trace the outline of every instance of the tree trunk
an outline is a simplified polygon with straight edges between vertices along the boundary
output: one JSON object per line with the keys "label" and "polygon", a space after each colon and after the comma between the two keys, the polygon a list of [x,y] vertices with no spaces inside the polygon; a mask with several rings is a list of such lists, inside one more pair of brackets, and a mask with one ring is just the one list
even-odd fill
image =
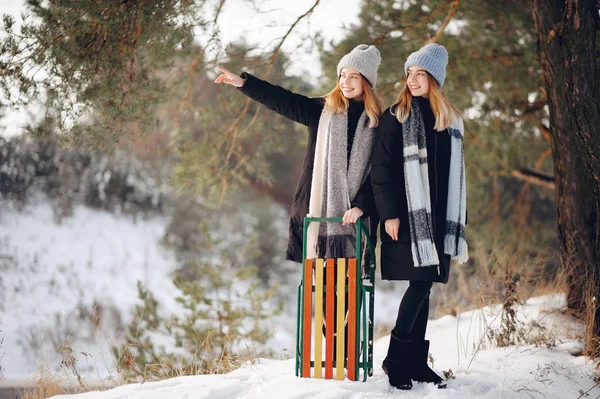
{"label": "tree trunk", "polygon": [[[567,300],[568,306],[582,316],[590,303],[586,301],[586,282],[595,275],[598,259],[596,250],[597,244],[598,216],[596,210],[599,199],[598,194],[594,189],[594,180],[586,161],[593,149],[585,147],[592,142],[582,145],[578,136],[586,133],[576,132],[577,128],[571,125],[573,108],[569,103],[574,96],[579,96],[578,104],[587,101],[589,106],[595,105],[597,97],[586,97],[577,91],[572,82],[569,90],[566,86],[566,76],[574,72],[565,67],[566,55],[564,31],[572,28],[565,19],[566,11],[565,2],[552,0],[529,0],[538,39],[538,51],[541,62],[548,101],[553,151],[556,188],[557,220],[560,248],[561,262],[567,275]],[[594,42],[590,38],[586,43],[572,49],[573,52],[584,51],[594,54]],[[574,77],[583,79],[576,84],[590,84],[589,77]],[[573,53],[573,57],[579,57],[579,53]],[[598,124],[600,120],[589,121]],[[580,114],[584,109],[577,109]]]}
{"label": "tree trunk", "polygon": [[[592,239],[592,250],[594,262],[586,271],[589,292],[587,315],[592,318],[589,325],[592,329],[593,337],[600,337],[600,309],[597,304],[600,297],[600,278],[599,274],[600,260],[600,104],[600,81],[596,63],[595,50],[599,19],[596,0],[567,0],[564,26],[565,78],[569,120],[572,134],[575,138],[580,149],[579,153],[584,160],[594,188],[595,215],[589,220],[588,228]],[[600,355],[598,340],[594,343],[588,340],[587,354]]]}

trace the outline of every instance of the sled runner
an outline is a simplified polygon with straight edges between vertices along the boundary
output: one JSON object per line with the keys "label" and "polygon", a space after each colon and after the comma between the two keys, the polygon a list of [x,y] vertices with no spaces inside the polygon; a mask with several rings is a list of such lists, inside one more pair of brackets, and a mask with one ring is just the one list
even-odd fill
{"label": "sled runner", "polygon": [[303,254],[303,268],[302,281],[298,287],[295,376],[310,378],[321,378],[342,380],[346,378],[357,382],[362,377],[362,381],[373,375],[373,339],[375,255],[368,231],[360,218],[356,223],[356,257],[335,259],[307,258],[307,235],[308,227],[311,222],[342,223],[342,218],[314,218],[306,217],[304,221]]}

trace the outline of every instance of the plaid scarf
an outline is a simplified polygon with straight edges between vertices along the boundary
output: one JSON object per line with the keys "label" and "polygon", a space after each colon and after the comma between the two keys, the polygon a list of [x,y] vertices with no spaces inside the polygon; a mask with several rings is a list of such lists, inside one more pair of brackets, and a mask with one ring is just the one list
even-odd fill
{"label": "plaid scarf", "polygon": [[[418,100],[413,97],[411,105],[411,112],[409,117],[402,125],[404,145],[403,151],[405,183],[408,207],[412,254],[415,267],[434,266],[439,265],[439,257],[434,241],[434,235],[432,223],[425,127]],[[448,199],[446,218],[446,228],[444,240],[444,253],[449,255],[460,264],[468,261],[468,251],[465,236],[466,200],[466,186],[463,145],[464,131],[462,118],[456,117],[447,130],[451,137],[451,152],[449,170]]]}
{"label": "plaid scarf", "polygon": [[[321,116],[318,129],[314,160],[309,207],[309,217],[342,217],[351,206],[351,201],[356,195],[370,172],[370,160],[374,139],[374,129],[368,127],[369,121],[365,111],[360,117],[353,140],[349,162],[347,156],[348,137],[347,133],[348,119],[347,115],[323,111]],[[356,233],[354,224],[343,226],[339,223],[320,223],[314,222],[309,225],[307,237],[307,258],[346,258],[355,256]],[[364,224],[369,225],[367,220]]]}

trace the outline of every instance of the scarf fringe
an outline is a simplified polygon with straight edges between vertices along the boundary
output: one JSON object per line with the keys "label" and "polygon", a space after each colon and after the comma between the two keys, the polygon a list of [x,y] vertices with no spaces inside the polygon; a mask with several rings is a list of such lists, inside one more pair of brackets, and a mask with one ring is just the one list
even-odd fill
{"label": "scarf fringe", "polygon": [[[435,245],[430,241],[420,241],[416,244],[418,248],[414,248],[415,244],[414,241],[412,244],[413,248],[412,252],[413,258],[413,262],[416,267],[422,267],[435,266],[439,265],[439,259],[437,251]],[[418,249],[418,254],[421,258],[421,262],[418,262],[417,253],[414,249]]]}
{"label": "scarf fringe", "polygon": [[342,258],[348,258],[348,255],[356,252],[355,245],[356,240],[354,235],[337,235],[333,236],[319,236],[318,243],[318,254],[319,258],[331,258],[335,259]]}
{"label": "scarf fringe", "polygon": [[465,240],[461,238],[458,239],[458,249],[456,246],[456,236],[452,235],[446,235],[444,241],[444,246],[446,253],[451,255],[451,259],[456,261],[460,264],[466,263],[469,259],[468,252],[468,248],[467,244]]}

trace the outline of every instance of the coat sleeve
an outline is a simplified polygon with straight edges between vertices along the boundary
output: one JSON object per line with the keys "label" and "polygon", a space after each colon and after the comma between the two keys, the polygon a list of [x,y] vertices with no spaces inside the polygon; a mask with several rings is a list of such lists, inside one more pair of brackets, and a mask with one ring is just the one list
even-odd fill
{"label": "coat sleeve", "polygon": [[370,175],[368,175],[355,197],[351,202],[351,206],[360,208],[363,212],[363,216],[373,216],[375,210],[375,206],[371,181]]}
{"label": "coat sleeve", "polygon": [[247,81],[239,90],[252,99],[264,105],[269,109],[291,120],[307,126],[315,119],[319,119],[323,108],[323,100],[320,98],[313,98],[294,93],[281,87],[271,84],[244,71],[240,76]]}
{"label": "coat sleeve", "polygon": [[382,221],[399,217],[397,203],[401,195],[405,195],[405,190],[403,182],[403,173],[398,173],[394,169],[395,164],[394,159],[402,157],[402,153],[395,153],[396,150],[402,148],[402,138],[401,125],[397,120],[395,115],[391,114],[388,109],[383,114],[378,127],[372,157],[372,161],[371,182],[377,211]]}

